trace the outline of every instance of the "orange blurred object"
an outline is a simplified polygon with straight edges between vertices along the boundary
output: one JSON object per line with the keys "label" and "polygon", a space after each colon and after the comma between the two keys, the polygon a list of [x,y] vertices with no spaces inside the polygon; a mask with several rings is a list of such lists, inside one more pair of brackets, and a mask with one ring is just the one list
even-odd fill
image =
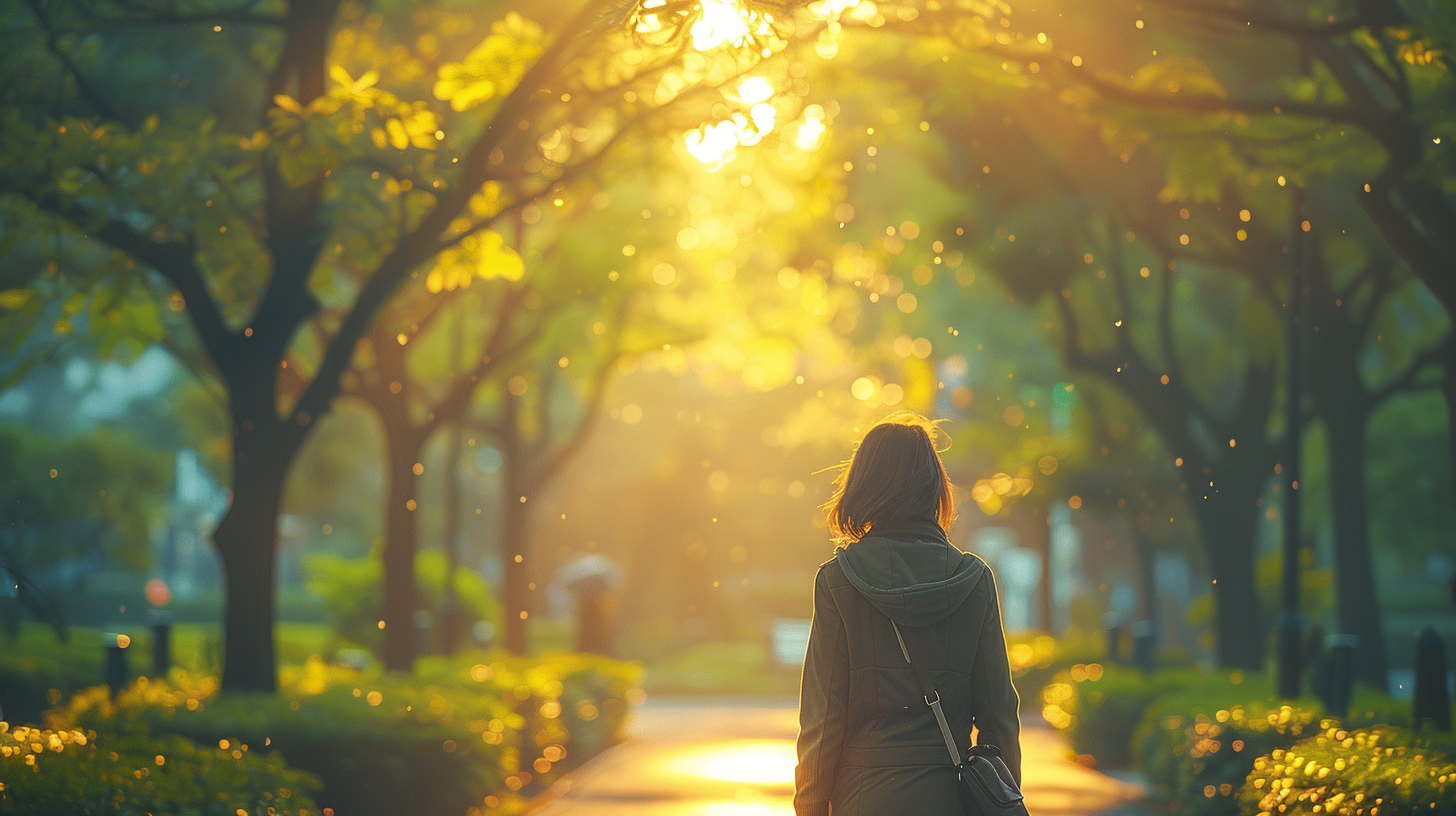
{"label": "orange blurred object", "polygon": [[144,593],[149,603],[156,607],[161,607],[168,603],[171,597],[170,589],[161,579],[150,579],[145,586]]}

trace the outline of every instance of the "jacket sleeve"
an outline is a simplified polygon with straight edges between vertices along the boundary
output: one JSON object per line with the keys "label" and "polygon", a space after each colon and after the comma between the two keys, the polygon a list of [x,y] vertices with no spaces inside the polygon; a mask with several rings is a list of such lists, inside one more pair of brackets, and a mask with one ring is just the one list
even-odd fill
{"label": "jacket sleeve", "polygon": [[974,723],[978,731],[978,743],[993,745],[1000,749],[1002,758],[1019,786],[1021,778],[1021,751],[1019,741],[1019,699],[1012,681],[996,586],[993,575],[988,571],[986,575],[986,587],[990,595],[975,662],[972,699]]}
{"label": "jacket sleeve", "polygon": [[846,628],[821,568],[815,583],[813,616],[802,680],[800,699],[800,730],[797,743],[798,759],[794,805],[797,816],[827,816],[847,724],[849,689],[849,658],[846,640]]}

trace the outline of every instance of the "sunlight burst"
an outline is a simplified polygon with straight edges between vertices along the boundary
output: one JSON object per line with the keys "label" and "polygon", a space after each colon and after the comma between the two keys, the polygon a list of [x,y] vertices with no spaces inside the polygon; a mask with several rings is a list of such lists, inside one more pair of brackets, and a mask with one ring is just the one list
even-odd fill
{"label": "sunlight burst", "polygon": [[719,743],[677,759],[670,768],[677,773],[725,782],[762,785],[793,785],[797,758],[794,744],[788,741],[759,739]]}

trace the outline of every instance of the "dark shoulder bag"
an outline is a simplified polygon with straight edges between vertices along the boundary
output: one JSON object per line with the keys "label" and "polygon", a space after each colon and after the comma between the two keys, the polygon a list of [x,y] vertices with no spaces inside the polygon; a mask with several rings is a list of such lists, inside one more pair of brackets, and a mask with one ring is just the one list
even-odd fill
{"label": "dark shoulder bag", "polygon": [[954,737],[942,710],[939,696],[921,660],[912,660],[911,650],[898,625],[891,621],[904,656],[914,671],[925,702],[932,710],[945,742],[951,763],[957,769],[959,797],[967,816],[1029,816],[1023,796],[996,746],[978,745],[969,747],[963,761]]}

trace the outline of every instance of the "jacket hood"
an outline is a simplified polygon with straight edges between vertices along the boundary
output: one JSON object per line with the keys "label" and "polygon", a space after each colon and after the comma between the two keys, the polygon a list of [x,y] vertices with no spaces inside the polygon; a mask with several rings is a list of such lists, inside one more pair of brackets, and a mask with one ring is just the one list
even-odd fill
{"label": "jacket hood", "polygon": [[969,595],[988,569],[984,561],[951,545],[940,527],[932,521],[883,525],[860,540],[840,549],[835,557],[850,582],[868,601],[897,624],[912,627],[928,626],[948,617]]}

